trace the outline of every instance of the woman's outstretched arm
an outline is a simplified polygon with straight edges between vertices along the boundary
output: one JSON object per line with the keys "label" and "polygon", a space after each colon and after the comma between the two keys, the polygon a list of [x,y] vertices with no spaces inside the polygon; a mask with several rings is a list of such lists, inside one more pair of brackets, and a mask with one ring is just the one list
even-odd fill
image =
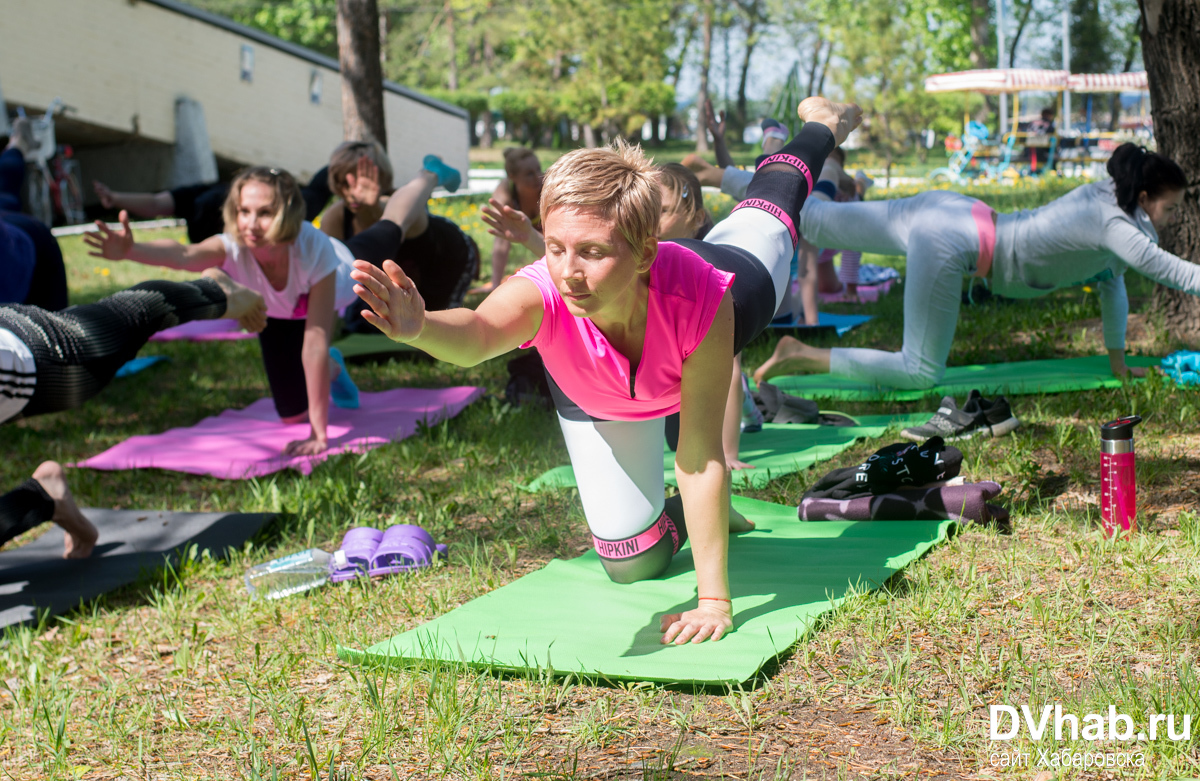
{"label": "woman's outstretched arm", "polygon": [[96,220],[97,231],[84,233],[84,242],[92,249],[88,255],[113,260],[130,260],[144,264],[196,272],[221,265],[227,256],[224,244],[220,236],[213,236],[197,244],[185,245],[173,240],[160,240],[139,243],[135,242],[127,211],[122,211],[119,216],[122,228],[114,232],[102,221]]}
{"label": "woman's outstretched arm", "polygon": [[543,304],[541,293],[532,281],[519,277],[510,278],[489,295],[476,310],[461,308],[426,313],[423,300],[415,285],[393,261],[385,260],[381,268],[362,260],[356,260],[351,276],[356,282],[355,291],[370,308],[362,313],[365,319],[394,341],[411,344],[436,358],[461,366],[472,366],[512,350],[536,336],[542,320]]}

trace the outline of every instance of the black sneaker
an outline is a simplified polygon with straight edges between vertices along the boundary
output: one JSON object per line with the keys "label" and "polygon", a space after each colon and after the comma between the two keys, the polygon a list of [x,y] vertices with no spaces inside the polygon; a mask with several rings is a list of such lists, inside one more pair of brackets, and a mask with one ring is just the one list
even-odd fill
{"label": "black sneaker", "polygon": [[[978,394],[973,397],[968,396],[968,402],[964,406],[964,410],[982,413],[986,422],[986,427],[992,437],[1004,436],[1019,427],[1020,422],[1013,413],[1009,403],[1004,396],[999,396],[990,401]],[[971,394],[977,394],[976,390]]]}
{"label": "black sneaker", "polygon": [[947,441],[970,439],[977,435],[996,437],[1009,433],[1019,426],[1019,421],[1012,413],[1010,405],[1002,395],[991,401],[984,398],[978,390],[972,390],[961,408],[957,406],[953,397],[944,397],[936,413],[926,424],[905,429],[900,434],[907,439],[920,442],[934,436],[940,436]]}

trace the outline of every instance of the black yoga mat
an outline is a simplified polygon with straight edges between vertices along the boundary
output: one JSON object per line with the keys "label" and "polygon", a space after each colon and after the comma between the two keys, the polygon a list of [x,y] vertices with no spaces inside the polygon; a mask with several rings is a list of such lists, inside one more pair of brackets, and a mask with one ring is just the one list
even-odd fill
{"label": "black yoga mat", "polygon": [[137,581],[143,573],[153,572],[174,559],[180,549],[195,544],[200,551],[208,550],[215,557],[223,557],[228,548],[239,548],[272,518],[273,514],[215,513],[191,513],[160,511],[126,511],[82,509],[99,531],[99,539],[91,558],[80,560],[63,560],[63,530],[54,524],[47,524],[47,531],[34,541],[18,548],[0,551],[0,627],[36,621],[40,612],[58,615],[98,596]]}

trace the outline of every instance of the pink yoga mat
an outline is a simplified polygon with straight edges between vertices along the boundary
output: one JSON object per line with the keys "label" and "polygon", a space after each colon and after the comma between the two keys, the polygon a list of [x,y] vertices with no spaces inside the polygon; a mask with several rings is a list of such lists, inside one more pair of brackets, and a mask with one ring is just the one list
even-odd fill
{"label": "pink yoga mat", "polygon": [[256,334],[244,332],[235,320],[229,319],[191,321],[179,326],[161,331],[151,337],[150,341],[167,341],[178,340],[201,341],[236,340],[256,338]]}
{"label": "pink yoga mat", "polygon": [[309,424],[282,425],[270,398],[262,399],[242,410],[228,410],[188,428],[176,428],[157,435],[136,436],[73,466],[107,470],[154,468],[232,479],[248,479],[292,468],[309,475],[315,463],[342,452],[362,452],[412,435],[421,421],[431,424],[456,415],[485,391],[478,387],[463,386],[440,389],[398,389],[376,393],[361,392],[361,408],[353,411],[331,407],[328,427],[329,449],[317,456],[283,457],[282,450],[289,442],[309,437]]}

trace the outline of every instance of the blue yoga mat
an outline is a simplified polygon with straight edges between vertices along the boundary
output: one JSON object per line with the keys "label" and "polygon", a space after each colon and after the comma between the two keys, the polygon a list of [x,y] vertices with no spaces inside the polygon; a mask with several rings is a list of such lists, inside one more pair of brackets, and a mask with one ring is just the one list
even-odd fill
{"label": "blue yoga mat", "polygon": [[170,360],[167,356],[144,356],[135,358],[127,362],[116,372],[115,377],[120,378],[127,377],[138,373],[160,362],[166,362]]}
{"label": "blue yoga mat", "polygon": [[812,329],[816,330],[833,328],[839,337],[873,318],[869,315],[844,314],[820,312],[818,324],[814,326],[801,322],[793,318],[789,320],[777,319],[770,324],[770,328],[791,330]]}

